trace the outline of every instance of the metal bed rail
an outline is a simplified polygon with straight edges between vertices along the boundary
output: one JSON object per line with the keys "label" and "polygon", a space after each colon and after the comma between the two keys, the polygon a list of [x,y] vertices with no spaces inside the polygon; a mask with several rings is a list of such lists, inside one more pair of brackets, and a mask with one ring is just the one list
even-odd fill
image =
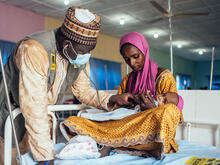
{"label": "metal bed rail", "polygon": [[[54,112],[63,111],[81,110],[82,109],[88,106],[81,104],[73,104],[71,105],[52,105],[48,106],[48,115],[51,116],[52,120],[52,138],[54,145],[56,142],[56,136],[57,120],[56,116]],[[5,124],[5,132],[4,153],[4,164],[7,165],[11,165],[12,159],[12,137],[13,135],[12,130],[12,126],[10,121],[10,117],[8,117]],[[17,108],[12,111],[14,120],[19,114],[21,114],[21,112],[20,108]]]}
{"label": "metal bed rail", "polygon": [[185,127],[187,131],[186,136],[187,138],[186,139],[189,143],[191,140],[191,134],[193,125],[203,125],[215,127],[215,132],[216,140],[215,145],[216,147],[220,147],[220,123],[211,123],[210,121],[210,123],[202,121],[184,121],[184,129]]}

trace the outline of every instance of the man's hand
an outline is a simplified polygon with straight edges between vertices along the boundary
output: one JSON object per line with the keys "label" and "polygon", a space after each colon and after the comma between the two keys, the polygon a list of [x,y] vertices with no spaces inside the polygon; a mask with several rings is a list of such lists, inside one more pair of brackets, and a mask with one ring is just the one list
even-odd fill
{"label": "man's hand", "polygon": [[[48,161],[41,161],[36,165],[45,165],[47,162]],[[54,160],[50,160],[50,162],[46,165],[54,165]]]}
{"label": "man's hand", "polygon": [[154,99],[152,95],[150,95],[150,91],[148,91],[145,93],[140,95],[140,101],[139,99],[140,103],[141,110],[146,110],[151,109],[156,107],[155,102],[154,104]]}
{"label": "man's hand", "polygon": [[129,93],[122,93],[124,94],[116,95],[112,95],[109,100],[108,107],[111,107],[115,105],[116,103],[119,107],[123,107],[132,108],[137,104],[137,98],[131,94]]}

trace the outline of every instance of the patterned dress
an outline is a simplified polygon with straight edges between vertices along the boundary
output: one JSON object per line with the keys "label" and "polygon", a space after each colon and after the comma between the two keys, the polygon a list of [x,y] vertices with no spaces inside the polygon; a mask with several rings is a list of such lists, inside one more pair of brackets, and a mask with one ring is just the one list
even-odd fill
{"label": "patterned dress", "polygon": [[[174,138],[176,133],[176,129],[178,125],[183,119],[182,114],[175,104],[165,104],[165,105],[131,115],[120,120],[115,121],[97,122],[91,121],[87,119],[79,117],[72,116],[65,120],[64,123],[71,131],[81,135],[87,135],[93,138],[97,143],[116,148],[116,151],[122,153],[129,153],[135,155],[146,157],[152,156],[160,159],[163,154],[177,152],[178,150],[178,145]],[[168,92],[177,92],[175,80],[172,74],[169,70],[164,70],[158,77],[156,80],[156,90],[157,94],[160,94]],[[128,79],[127,75],[122,81],[119,89],[118,94],[124,93],[126,88],[126,84]]]}

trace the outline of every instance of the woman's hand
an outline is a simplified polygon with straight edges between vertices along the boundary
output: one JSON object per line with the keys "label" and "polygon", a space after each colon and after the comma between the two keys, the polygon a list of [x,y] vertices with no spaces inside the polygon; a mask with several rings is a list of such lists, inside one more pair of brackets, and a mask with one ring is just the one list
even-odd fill
{"label": "woman's hand", "polygon": [[111,107],[115,105],[116,103],[119,107],[123,107],[132,108],[139,102],[137,102],[137,98],[133,95],[129,93],[125,93],[118,95],[114,95],[110,97],[108,105],[108,107]]}
{"label": "woman's hand", "polygon": [[41,161],[36,165],[54,165],[54,160],[50,160],[48,164],[45,164],[49,161]]}
{"label": "woman's hand", "polygon": [[147,92],[140,95],[140,101],[139,99],[140,103],[138,104],[140,104],[141,110],[146,110],[151,109],[156,107],[153,96],[150,94],[150,91],[147,91]]}

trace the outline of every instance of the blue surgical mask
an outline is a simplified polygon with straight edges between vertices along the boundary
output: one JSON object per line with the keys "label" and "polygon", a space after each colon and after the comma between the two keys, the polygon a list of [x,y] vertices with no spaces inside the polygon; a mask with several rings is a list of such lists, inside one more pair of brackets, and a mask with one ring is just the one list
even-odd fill
{"label": "blue surgical mask", "polygon": [[91,55],[90,53],[82,54],[77,54],[77,53],[74,49],[71,42],[70,41],[71,47],[72,49],[77,56],[78,57],[74,60],[70,58],[66,50],[66,49],[68,46],[67,44],[63,49],[63,53],[69,61],[71,65],[77,65],[78,67],[85,64],[89,61]]}

